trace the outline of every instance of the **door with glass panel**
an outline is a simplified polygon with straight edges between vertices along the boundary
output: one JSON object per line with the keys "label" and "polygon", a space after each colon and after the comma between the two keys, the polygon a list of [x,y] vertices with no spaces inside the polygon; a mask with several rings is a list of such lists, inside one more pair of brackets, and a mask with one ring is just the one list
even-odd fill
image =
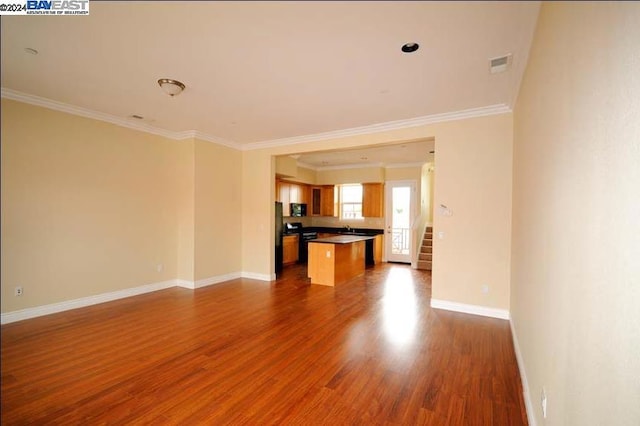
{"label": "door with glass panel", "polygon": [[412,229],[415,213],[416,181],[387,181],[385,184],[386,192],[385,196],[386,204],[386,229],[385,248],[387,261],[394,262],[411,263]]}

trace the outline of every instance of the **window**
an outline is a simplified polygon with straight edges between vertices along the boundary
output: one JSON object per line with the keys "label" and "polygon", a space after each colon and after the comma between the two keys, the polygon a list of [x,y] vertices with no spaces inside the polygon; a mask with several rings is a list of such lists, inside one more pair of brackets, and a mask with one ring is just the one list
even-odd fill
{"label": "window", "polygon": [[346,184],[340,186],[340,215],[341,219],[363,219],[362,212],[362,203],[363,189],[361,184]]}

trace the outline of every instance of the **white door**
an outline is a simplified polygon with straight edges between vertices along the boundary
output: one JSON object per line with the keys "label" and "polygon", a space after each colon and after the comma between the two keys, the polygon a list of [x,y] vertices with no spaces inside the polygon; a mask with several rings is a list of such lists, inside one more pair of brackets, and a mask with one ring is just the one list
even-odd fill
{"label": "white door", "polygon": [[386,192],[385,196],[386,220],[386,229],[385,248],[387,261],[394,262],[411,263],[412,232],[413,220],[415,216],[416,181],[387,181],[385,184]]}

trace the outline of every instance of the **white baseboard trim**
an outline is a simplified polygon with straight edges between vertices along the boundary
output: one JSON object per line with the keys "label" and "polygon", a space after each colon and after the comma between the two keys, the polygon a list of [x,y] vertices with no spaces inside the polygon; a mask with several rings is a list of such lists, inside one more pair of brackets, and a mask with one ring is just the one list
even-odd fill
{"label": "white baseboard trim", "polygon": [[510,318],[509,311],[507,310],[492,308],[476,305],[465,304],[443,300],[431,299],[431,308],[440,309],[458,312],[483,316],[508,320]]}
{"label": "white baseboard trim", "polygon": [[194,284],[194,288],[200,288],[220,283],[236,279],[241,277],[241,272],[235,272],[233,273],[225,274],[198,280]]}
{"label": "white baseboard trim", "polygon": [[263,281],[274,281],[276,278],[275,274],[262,274],[250,272],[234,272],[228,274],[220,275],[195,281],[180,279],[174,279],[126,289],[67,301],[9,312],[0,314],[0,324],[5,324],[46,315],[97,304],[133,296],[174,287],[180,287],[192,290],[240,278],[245,278]]}
{"label": "white baseboard trim", "polygon": [[176,286],[188,289],[195,289],[195,285],[194,281],[185,280],[181,279],[176,279]]}
{"label": "white baseboard trim", "polygon": [[529,426],[537,426],[535,418],[533,414],[533,404],[531,400],[531,396],[529,392],[529,388],[524,363],[520,349],[513,321],[510,318],[510,328],[512,333],[512,337],[514,345],[514,349],[521,379],[523,391],[523,397]]}
{"label": "white baseboard trim", "polygon": [[243,278],[252,279],[264,281],[272,281],[276,279],[275,274],[262,274],[250,272],[243,271],[241,274],[242,279]]}
{"label": "white baseboard trim", "polygon": [[93,305],[142,294],[165,289],[176,286],[176,280],[170,280],[116,291],[67,301],[4,313],[0,314],[0,323],[5,324],[74,309]]}

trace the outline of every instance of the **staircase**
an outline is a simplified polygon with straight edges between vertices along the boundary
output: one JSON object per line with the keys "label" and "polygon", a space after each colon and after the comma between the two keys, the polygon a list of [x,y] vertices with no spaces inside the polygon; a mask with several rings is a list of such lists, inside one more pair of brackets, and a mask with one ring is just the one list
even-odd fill
{"label": "staircase", "polygon": [[432,248],[433,230],[431,226],[428,226],[425,231],[420,249],[419,257],[417,264],[417,269],[422,270],[432,270]]}

